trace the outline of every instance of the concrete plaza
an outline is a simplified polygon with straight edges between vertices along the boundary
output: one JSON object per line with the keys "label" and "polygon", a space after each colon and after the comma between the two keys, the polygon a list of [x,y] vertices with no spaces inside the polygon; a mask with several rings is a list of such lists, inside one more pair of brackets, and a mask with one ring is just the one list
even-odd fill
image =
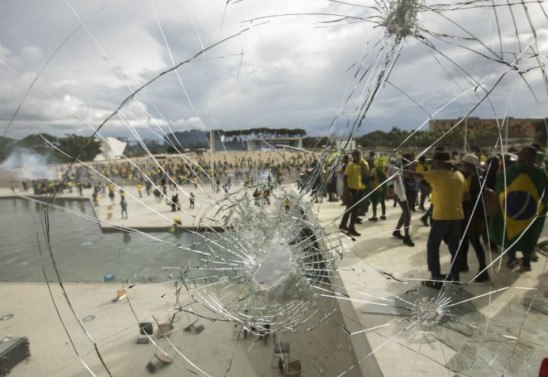
{"label": "concrete plaza", "polygon": [[[387,203],[387,221],[365,222],[356,229],[362,235],[353,239],[337,230],[343,209],[338,202],[324,202],[313,205],[329,242],[341,242],[344,252],[339,264],[336,290],[347,295],[338,300],[339,310],[323,325],[308,332],[277,334],[277,340],[291,343],[289,359],[301,361],[303,376],[333,375],[400,376],[489,375],[507,369],[506,375],[537,375],[541,359],[546,356],[548,324],[546,289],[546,258],[542,253],[532,272],[519,274],[508,269],[497,253],[490,254],[492,282],[480,284],[471,282],[478,267],[472,249],[469,254],[470,272],[462,274],[461,280],[471,283],[463,287],[448,285],[444,292],[455,303],[445,321],[434,329],[422,329],[408,311],[400,310],[404,301],[414,302],[418,297],[434,297],[439,293],[421,287],[419,281],[428,277],[425,248],[429,230],[419,222],[420,212],[413,215],[411,234],[416,247],[409,247],[391,236],[400,211]],[[114,376],[147,376],[145,366],[156,351],[154,344],[137,345],[138,321],[161,322],[168,321],[176,300],[173,282],[161,284],[140,284],[130,289],[125,287],[128,300],[113,301],[122,285],[111,283],[63,284],[77,316],[81,319],[92,314],[94,319],[82,323],[90,338],[75,319],[58,284],[52,284],[50,288],[67,331],[62,326],[45,283],[0,283],[2,303],[0,315],[12,314],[13,318],[0,322],[0,335],[28,336],[32,357],[12,370],[12,376],[87,376],[82,360],[98,375],[107,375],[95,353],[94,342]],[[230,322],[200,320],[206,329],[198,334],[185,330],[197,317],[183,312],[175,323],[169,338],[154,338],[159,347],[166,350],[175,363],[158,371],[158,375],[172,376],[201,374],[200,370],[209,375],[279,376],[279,370],[272,368],[273,339],[266,345],[253,336],[243,339]],[[174,213],[164,200],[156,203],[152,195],[140,197],[134,187],[124,187],[128,203],[128,219],[121,219],[118,196],[112,204],[108,198],[101,198],[94,212],[104,231],[115,231],[121,227],[148,230],[162,230],[172,226],[174,217],[180,217],[183,228],[194,229],[223,226],[215,216],[215,204],[224,194],[215,192],[209,187],[196,189],[185,185],[179,195],[183,210]],[[448,271],[449,253],[442,245],[442,268]],[[192,191],[196,196],[196,208],[190,212],[187,194]],[[0,193],[4,197],[22,194],[4,188]],[[194,306],[197,315],[206,315],[205,309]],[[179,297],[191,301],[191,291]],[[92,192],[88,188],[82,198],[90,198]],[[67,332],[80,355],[74,353]],[[241,194],[239,186],[230,191],[235,195]],[[76,193],[62,195],[78,197]]]}

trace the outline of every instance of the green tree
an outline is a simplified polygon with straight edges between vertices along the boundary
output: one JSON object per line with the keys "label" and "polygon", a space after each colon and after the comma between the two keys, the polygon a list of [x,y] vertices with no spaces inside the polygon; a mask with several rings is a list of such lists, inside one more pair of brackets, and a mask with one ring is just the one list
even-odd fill
{"label": "green tree", "polygon": [[548,126],[548,118],[543,118],[545,119],[540,119],[535,122],[535,142],[539,144],[544,148],[546,148],[548,139],[548,134],[547,130]]}
{"label": "green tree", "polygon": [[62,138],[59,138],[57,143],[60,150],[70,156],[70,158],[64,154],[58,153],[59,159],[63,161],[70,161],[75,158],[84,161],[88,161],[93,160],[98,153],[100,153],[100,142],[95,139],[91,139],[91,138],[74,134],[69,134]]}
{"label": "green tree", "polygon": [[371,149],[375,148],[377,149],[380,147],[386,147],[388,138],[386,132],[378,130],[379,131],[373,131],[366,134],[362,136],[356,138],[356,145],[360,145],[366,149]]}
{"label": "green tree", "polygon": [[325,147],[330,141],[331,140],[327,137],[304,137],[303,140],[302,145],[303,143],[303,148],[322,151]]}
{"label": "green tree", "polygon": [[11,153],[14,148],[16,141],[10,138],[0,136],[0,162],[4,161]]}
{"label": "green tree", "polygon": [[493,128],[488,130],[482,129],[476,131],[467,136],[468,145],[472,146],[489,147],[495,145],[499,136],[497,129]]}
{"label": "green tree", "polygon": [[402,142],[411,134],[411,131],[402,130],[398,127],[394,127],[388,132],[387,137],[387,146],[391,148],[395,148],[399,147]]}
{"label": "green tree", "polygon": [[53,148],[47,141],[55,145],[56,145],[58,139],[54,136],[45,133],[43,134],[33,134],[29,135],[22,139],[17,142],[16,146],[18,147],[30,149],[41,155],[46,155],[50,154]]}

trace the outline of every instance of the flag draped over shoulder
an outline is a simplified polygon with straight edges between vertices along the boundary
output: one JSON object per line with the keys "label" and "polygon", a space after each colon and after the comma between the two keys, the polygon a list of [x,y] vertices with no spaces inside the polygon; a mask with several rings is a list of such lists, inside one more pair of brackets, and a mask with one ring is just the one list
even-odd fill
{"label": "flag draped over shoulder", "polygon": [[525,168],[519,163],[506,168],[506,183],[503,172],[499,172],[497,176],[496,189],[499,201],[499,212],[489,221],[489,233],[495,243],[506,248],[516,242],[513,248],[519,251],[529,252],[533,251],[542,231],[546,212],[548,194],[547,189],[547,174],[540,168]]}
{"label": "flag draped over shoulder", "polygon": [[387,178],[385,173],[384,173],[382,168],[376,167],[372,169],[371,180],[371,187],[373,191],[370,196],[370,200],[375,203],[379,202],[386,199],[386,182]]}

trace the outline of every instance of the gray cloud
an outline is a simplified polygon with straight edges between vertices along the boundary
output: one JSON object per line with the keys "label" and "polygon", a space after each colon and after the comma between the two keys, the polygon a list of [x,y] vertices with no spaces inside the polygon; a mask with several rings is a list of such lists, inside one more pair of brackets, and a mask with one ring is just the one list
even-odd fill
{"label": "gray cloud", "polygon": [[[58,52],[42,73],[26,99],[8,135],[19,137],[39,129],[54,134],[89,131],[89,124],[95,127],[135,89],[171,66],[170,53],[177,64],[200,51],[201,43],[206,47],[249,26],[254,26],[240,36],[218,46],[177,70],[190,100],[186,96],[175,73],[169,73],[146,88],[124,111],[127,120],[140,130],[168,125],[177,130],[195,128],[300,127],[314,134],[325,132],[336,114],[342,114],[341,125],[356,117],[356,108],[365,99],[361,94],[368,86],[354,81],[355,63],[364,67],[374,66],[381,47],[387,44],[383,29],[366,22],[336,25],[320,23],[334,18],[304,15],[268,18],[248,23],[242,21],[284,13],[327,12],[357,16],[371,15],[371,10],[325,1],[269,2],[248,0],[224,8],[225,1],[169,1],[141,2],[123,1],[98,4],[82,1],[69,2],[91,33],[80,27]],[[407,39],[388,83],[384,84],[366,118],[363,132],[394,127],[414,128],[450,101],[455,100],[439,113],[439,117],[461,117],[479,102],[473,83],[461,70],[490,89],[508,67],[478,55],[489,53],[486,46],[499,52],[498,30],[493,25],[493,12],[488,9],[468,9],[442,13],[448,18],[432,12],[422,12],[418,22],[425,29],[466,38],[466,29],[483,42],[452,39],[456,46],[431,38],[435,51],[413,39]],[[4,129],[32,80],[50,55],[80,24],[66,3],[43,4],[11,0],[3,3],[0,41],[0,128]],[[546,116],[546,106],[539,106],[523,80],[516,72],[509,72],[490,96],[490,102],[478,107],[474,116]],[[503,55],[508,62],[516,48],[515,32],[508,26],[509,14],[499,7]],[[545,88],[538,68],[525,75],[536,96],[546,103]],[[538,29],[537,44],[545,57],[548,34],[540,16],[533,14],[532,22]],[[523,47],[534,42],[523,12],[516,12]],[[125,121],[118,117],[105,126],[104,134],[128,133]],[[528,52],[520,63],[519,68],[534,66],[535,61]],[[345,106],[345,99],[352,88],[355,93]],[[461,68],[455,69],[444,56],[453,60]],[[170,47],[168,52],[159,24]],[[159,25],[153,12],[158,13]]]}

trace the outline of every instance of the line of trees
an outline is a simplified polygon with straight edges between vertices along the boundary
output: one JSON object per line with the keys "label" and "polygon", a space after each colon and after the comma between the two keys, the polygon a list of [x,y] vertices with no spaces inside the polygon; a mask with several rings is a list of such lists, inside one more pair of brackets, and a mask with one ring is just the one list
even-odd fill
{"label": "line of trees", "polygon": [[[16,148],[24,148],[57,162],[68,162],[81,151],[80,159],[86,161],[92,160],[100,151],[100,143],[96,140],[89,141],[88,137],[71,134],[58,137],[47,134],[31,134],[20,140],[0,136],[0,162],[5,160]],[[457,129],[442,138],[442,131],[421,131],[415,132],[394,127],[389,131],[372,131],[362,136],[356,137],[356,144],[368,150],[405,150],[414,151],[421,150],[434,144],[443,146],[449,150],[460,150],[464,143],[464,136],[461,129]],[[246,137],[262,137],[266,138],[285,137],[303,137],[303,148],[321,148],[329,142],[328,137],[305,137],[306,133],[305,129],[272,129],[263,127],[244,130],[213,131],[218,135],[226,135],[224,147],[228,149],[240,149],[245,142]],[[145,140],[146,147],[153,153],[175,152],[169,145],[168,140],[179,148],[208,148],[209,133],[197,130],[190,130],[167,135],[164,140]],[[495,129],[483,130],[467,133],[468,146],[493,147],[499,138],[499,132]],[[536,132],[535,141],[545,148],[548,140],[547,129],[548,119],[538,119],[535,124]],[[145,150],[139,145],[128,145],[125,152],[128,157],[142,156],[146,154]],[[45,140],[67,153],[70,158],[57,151],[50,145]]]}
{"label": "line of trees", "polygon": [[[384,131],[376,130],[355,138],[356,144],[367,150],[382,151],[389,151],[393,150],[406,151],[419,151],[433,145],[442,146],[448,150],[462,150],[464,143],[464,135],[461,129],[456,129],[445,135],[440,131],[423,131],[403,130],[397,127],[393,127],[390,131]],[[496,129],[487,130],[483,129],[478,131],[468,132],[466,138],[469,147],[479,146],[481,148],[491,148],[496,145],[500,135]],[[325,137],[305,137],[303,140],[303,147],[308,149],[317,148],[321,149],[325,145],[329,144],[329,138]],[[546,148],[547,136],[547,129],[546,124],[543,120],[539,120],[536,125],[537,130],[535,141]],[[527,141],[511,140],[518,144],[526,144]]]}
{"label": "line of trees", "polygon": [[[62,137],[57,137],[47,134],[31,134],[20,140],[17,140],[5,137],[0,137],[0,161],[5,160],[11,153],[17,149],[24,149],[43,156],[53,162],[69,162],[81,152],[79,159],[85,161],[93,160],[96,155],[100,152],[100,143],[96,140],[91,140],[87,137],[74,134],[68,134]],[[55,149],[53,145],[69,155],[69,157]]]}
{"label": "line of trees", "polygon": [[[374,131],[356,138],[356,144],[370,150],[389,149],[407,150],[414,151],[421,150],[432,145],[437,145],[442,146],[449,150],[461,150],[464,145],[464,134],[461,129],[456,129],[445,135],[440,131],[420,131],[416,132],[408,130],[404,130],[394,127],[389,132],[381,131]],[[495,146],[500,137],[497,129],[481,130],[470,132],[465,136],[469,147],[478,146],[482,148],[491,148]],[[547,139],[546,134],[546,127],[544,121],[539,121],[537,127],[535,141],[545,147]]]}

